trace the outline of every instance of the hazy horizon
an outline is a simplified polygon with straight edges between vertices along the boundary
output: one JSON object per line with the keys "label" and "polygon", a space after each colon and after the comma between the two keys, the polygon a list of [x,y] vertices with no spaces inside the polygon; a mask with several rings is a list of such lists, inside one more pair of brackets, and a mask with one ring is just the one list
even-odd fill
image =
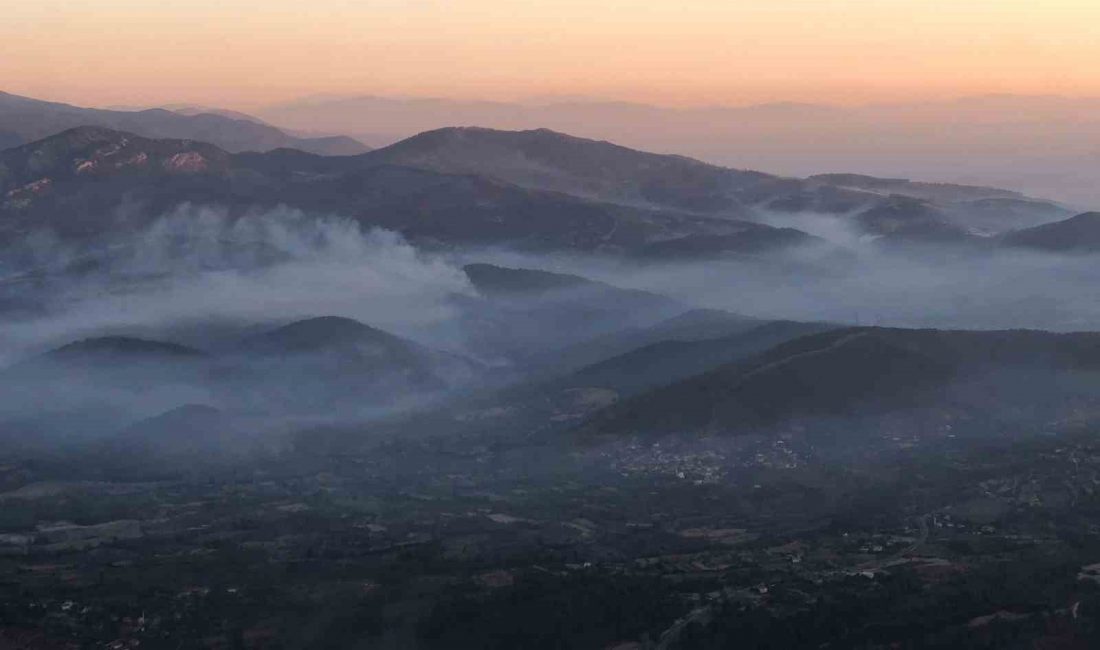
{"label": "hazy horizon", "polygon": [[285,107],[369,99],[398,102],[448,102],[476,105],[515,105],[529,107],[544,107],[578,105],[602,105],[651,108],[670,111],[724,110],[813,107],[842,109],[944,107],[974,102],[1006,100],[1052,102],[1100,102],[1100,91],[1088,94],[1007,92],[996,91],[934,95],[914,95],[895,98],[842,98],[800,99],[796,90],[787,95],[778,94],[773,97],[733,99],[726,101],[709,101],[704,98],[697,101],[679,102],[607,94],[538,93],[525,95],[503,96],[434,93],[430,92],[418,93],[387,92],[369,87],[343,92],[314,92],[290,93],[283,97],[263,102],[245,102],[219,101],[214,97],[208,101],[199,96],[151,96],[143,101],[85,101],[78,96],[63,90],[55,94],[38,94],[13,86],[0,86],[0,92],[44,101],[105,110],[139,111],[160,108],[171,110],[186,108],[200,108],[233,111],[260,116],[266,111]]}
{"label": "hazy horizon", "polygon": [[796,176],[841,172],[1004,187],[1086,208],[1100,206],[1100,193],[1091,181],[1100,150],[1100,76],[1083,62],[1100,59],[1100,5],[1086,0],[973,0],[963,3],[946,0],[774,0],[586,3],[575,0],[502,3],[486,0],[443,3],[436,0],[318,0],[306,6],[283,0],[258,5],[240,0],[147,3],[136,0],[96,0],[86,3],[42,0],[10,7],[0,29],[7,55],[0,60],[0,92],[86,107],[133,108],[187,105],[243,112],[299,134],[348,135],[374,148],[444,126],[480,126],[510,130],[544,128],[654,152],[681,154],[722,165]]}
{"label": "hazy horizon", "polygon": [[0,66],[0,84],[16,93],[93,105],[190,102],[239,108],[254,107],[319,93],[436,96],[505,100],[548,95],[581,95],[669,105],[737,105],[786,101],[843,104],[931,99],[990,93],[1100,95],[1100,77],[1080,62],[1100,59],[1100,7],[1090,1],[1068,0],[1038,4],[1021,0],[955,2],[919,0],[805,2],[800,0],[726,2],[701,0],[673,4],[614,1],[593,6],[574,0],[503,5],[486,0],[459,3],[319,0],[306,7],[284,0],[265,3],[261,8],[243,0],[146,3],[129,0],[105,0],[77,5],[56,0],[14,5],[0,31],[9,49]]}

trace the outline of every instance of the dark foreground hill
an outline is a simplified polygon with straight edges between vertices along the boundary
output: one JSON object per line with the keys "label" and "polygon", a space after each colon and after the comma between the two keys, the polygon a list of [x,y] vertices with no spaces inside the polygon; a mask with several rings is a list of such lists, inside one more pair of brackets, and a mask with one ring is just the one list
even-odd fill
{"label": "dark foreground hill", "polygon": [[237,444],[234,434],[239,434],[228,419],[216,408],[199,404],[187,404],[151,417],[143,419],[128,426],[108,441],[108,447],[115,453],[129,456],[144,457],[148,456],[191,457],[208,454],[228,454],[234,449],[244,448],[244,444]]}
{"label": "dark foreground hill", "polygon": [[962,418],[1016,415],[1020,425],[1055,402],[1094,394],[1088,373],[1100,370],[1100,334],[1056,334],[1033,331],[978,332],[868,328],[849,328],[800,338],[778,346],[758,356],[654,390],[614,406],[592,418],[588,431],[608,433],[659,432],[696,432],[747,433],[806,418],[854,418],[917,409],[938,409]]}
{"label": "dark foreground hill", "polygon": [[261,427],[271,427],[270,422],[242,419],[206,404],[185,404],[157,414],[139,419],[100,440],[93,441],[87,449],[98,456],[97,463],[110,473],[120,473],[152,480],[200,474],[216,467],[230,466],[244,458],[280,448],[278,435],[263,435]]}
{"label": "dark foreground hill", "polygon": [[827,324],[786,321],[773,321],[749,327],[742,325],[736,333],[701,340],[672,338],[640,347],[580,369],[566,378],[565,383],[574,387],[596,387],[612,389],[621,395],[629,395],[675,382],[764,351],[791,339],[835,328]]}
{"label": "dark foreground hill", "polygon": [[1100,252],[1100,212],[1087,212],[1068,219],[1013,232],[1004,236],[1002,242],[1010,246],[1049,252],[1068,253],[1093,253]]}

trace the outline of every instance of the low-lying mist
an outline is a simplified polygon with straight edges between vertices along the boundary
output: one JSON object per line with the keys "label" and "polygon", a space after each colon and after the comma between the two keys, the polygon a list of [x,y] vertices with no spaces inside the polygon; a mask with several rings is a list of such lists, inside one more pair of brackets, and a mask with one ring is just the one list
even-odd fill
{"label": "low-lying mist", "polygon": [[627,288],[642,289],[670,296],[695,306],[725,310],[760,318],[924,328],[975,329],[1025,328],[1058,331],[1090,330],[1100,327],[1100,304],[1091,297],[1100,277],[1096,256],[1054,254],[1006,248],[924,244],[894,247],[857,234],[836,216],[807,215],[775,224],[799,227],[805,222],[814,222],[813,233],[838,246],[834,254],[822,255],[819,247],[763,256],[640,264],[625,259],[583,255],[551,255],[535,257],[505,250],[481,251],[474,258],[512,266],[533,266],[561,272],[575,273]]}
{"label": "low-lying mist", "polygon": [[[142,231],[75,247],[38,232],[6,257],[0,296],[7,323],[0,331],[0,364],[4,378],[0,403],[5,422],[35,421],[24,430],[111,433],[185,405],[205,405],[227,414],[224,426],[237,431],[246,422],[357,421],[422,407],[439,397],[531,378],[562,350],[588,342],[579,358],[600,361],[593,349],[605,340],[609,357],[629,350],[604,338],[647,326],[695,308],[719,309],[754,318],[902,327],[1085,330],[1100,327],[1100,305],[1091,296],[1100,274],[1095,258],[1022,252],[998,247],[891,246],[854,235],[843,219],[801,214],[779,225],[801,225],[834,247],[824,256],[820,248],[692,261],[646,262],[610,254],[538,254],[505,249],[420,249],[393,232],[365,229],[352,220],[281,208],[234,217],[220,208],[183,205]],[[660,295],[539,293],[516,300],[480,294],[462,268],[473,261],[553,271]],[[127,337],[101,357],[78,346],[80,369],[50,351],[91,337]],[[185,353],[158,347],[151,358],[136,339],[189,347]],[[36,368],[35,384],[23,382],[25,368]],[[54,372],[34,366],[45,352]]]}
{"label": "low-lying mist", "polygon": [[220,344],[219,331],[223,338],[239,335],[239,329],[323,315],[341,315],[412,336],[450,318],[446,297],[472,291],[461,270],[437,257],[422,254],[393,232],[363,229],[353,221],[332,217],[314,217],[289,209],[253,213],[233,220],[222,209],[184,205],[143,231],[78,250],[52,242],[47,234],[34,238],[33,254],[22,257],[33,262],[8,275],[7,294],[35,301],[35,311],[10,321],[0,334],[0,363],[9,363],[23,355],[78,339],[107,333],[173,337],[199,345]]}
{"label": "low-lying mist", "polygon": [[723,309],[754,317],[910,327],[1088,329],[1100,324],[1100,305],[1088,298],[1100,277],[1100,266],[1089,256],[1066,256],[1005,249],[961,249],[931,245],[896,250],[856,234],[841,217],[799,214],[774,223],[804,228],[834,244],[840,253],[827,256],[801,251],[700,261],[642,262],[598,254],[532,254],[497,248],[426,253],[392,232],[362,228],[352,220],[282,209],[232,218],[216,207],[182,206],[143,231],[78,250],[52,242],[46,234],[27,239],[20,269],[6,269],[5,293],[9,302],[34,301],[35,309],[12,313],[0,336],[0,362],[9,363],[25,355],[80,338],[102,334],[166,335],[198,345],[215,345],[220,323],[230,338],[244,328],[324,315],[341,315],[436,346],[462,351],[461,335],[445,326],[455,316],[452,296],[475,293],[460,267],[476,261],[576,274],[622,287],[654,291],[691,306]]}

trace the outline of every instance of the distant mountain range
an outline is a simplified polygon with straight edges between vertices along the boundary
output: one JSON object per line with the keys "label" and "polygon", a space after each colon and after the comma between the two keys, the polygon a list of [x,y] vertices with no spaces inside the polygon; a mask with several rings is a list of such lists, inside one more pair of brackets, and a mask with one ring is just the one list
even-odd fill
{"label": "distant mountain range", "polygon": [[1084,209],[1100,207],[1100,191],[1090,181],[1100,160],[1100,99],[1081,97],[988,95],[941,101],[840,106],[785,102],[745,106],[664,107],[617,101],[547,99],[530,103],[469,101],[422,98],[353,97],[304,99],[257,110],[258,115],[274,124],[297,129],[333,129],[384,144],[444,126],[465,125],[515,130],[543,127],[591,138],[605,139],[644,150],[681,153],[724,166],[756,168],[784,175],[805,176],[838,171],[1007,187],[1030,194],[1051,197]]}
{"label": "distant mountain range", "polygon": [[342,136],[305,138],[293,136],[256,118],[218,109],[206,111],[192,107],[180,107],[176,110],[156,109],[126,111],[85,108],[60,103],[43,101],[0,92],[0,149],[36,141],[76,127],[93,126],[119,130],[150,138],[186,139],[211,143],[229,152],[252,151],[268,151],[279,148],[293,148],[324,155],[353,155],[369,150],[367,146],[351,138]]}
{"label": "distant mountain range", "polygon": [[[98,127],[81,127],[0,153],[0,237],[7,241],[43,226],[77,239],[135,228],[182,203],[224,206],[234,213],[279,205],[352,218],[365,225],[389,228],[425,245],[504,244],[532,249],[599,250],[661,259],[757,254],[798,246],[826,244],[814,233],[816,220],[830,216],[862,236],[896,242],[981,243],[980,233],[1002,233],[1024,224],[1032,226],[1072,215],[1059,205],[992,188],[926,184],[845,175],[797,179],[719,167],[683,157],[653,154],[545,130],[513,132],[468,128],[448,128],[419,135],[389,147],[354,156],[326,157],[289,149],[237,154],[196,140],[158,140]],[[783,217],[812,215],[796,228],[784,227]],[[1007,217],[998,224],[993,201]],[[970,205],[980,205],[972,224]]]}

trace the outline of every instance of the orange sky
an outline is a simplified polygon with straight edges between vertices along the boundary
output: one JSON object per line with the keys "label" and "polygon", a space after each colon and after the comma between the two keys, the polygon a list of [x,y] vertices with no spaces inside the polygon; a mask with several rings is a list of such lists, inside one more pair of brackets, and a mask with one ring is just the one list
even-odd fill
{"label": "orange sky", "polygon": [[1100,0],[554,0],[12,0],[0,22],[0,90],[87,105],[189,102],[244,108],[314,93],[427,95],[509,100],[547,94],[576,94],[670,104],[715,104],[786,100],[845,103],[997,92],[1100,95]]}

